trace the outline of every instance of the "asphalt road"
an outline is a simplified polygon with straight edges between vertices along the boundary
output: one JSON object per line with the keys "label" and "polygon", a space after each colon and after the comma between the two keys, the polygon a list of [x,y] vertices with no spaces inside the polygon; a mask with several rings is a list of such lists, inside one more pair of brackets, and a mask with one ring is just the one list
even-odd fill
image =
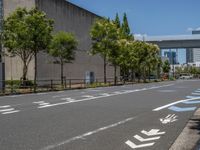
{"label": "asphalt road", "polygon": [[185,81],[179,81],[145,84],[89,89],[68,91],[10,96],[0,97],[0,150],[88,150],[130,150],[134,149],[163,150],[168,150],[181,132],[189,119],[197,108],[200,106],[200,81],[196,80],[189,80]]}

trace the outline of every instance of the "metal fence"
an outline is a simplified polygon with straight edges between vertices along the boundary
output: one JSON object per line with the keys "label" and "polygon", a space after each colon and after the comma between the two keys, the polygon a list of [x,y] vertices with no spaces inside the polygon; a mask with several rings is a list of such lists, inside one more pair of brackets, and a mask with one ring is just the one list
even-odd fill
{"label": "metal fence", "polygon": [[137,79],[136,81],[130,81],[126,80],[126,81],[118,79],[115,85],[114,78],[107,78],[107,82],[105,84],[103,78],[97,78],[99,79],[95,79],[93,82],[89,82],[85,79],[64,79],[63,81],[63,85],[61,79],[41,80],[37,80],[36,85],[32,84],[35,82],[31,80],[26,81],[12,80],[0,81],[1,84],[3,85],[1,89],[0,87],[0,95],[17,94],[27,93],[40,92],[50,91],[67,90],[74,89],[93,88],[107,86],[121,85],[124,84],[132,84],[136,83]]}

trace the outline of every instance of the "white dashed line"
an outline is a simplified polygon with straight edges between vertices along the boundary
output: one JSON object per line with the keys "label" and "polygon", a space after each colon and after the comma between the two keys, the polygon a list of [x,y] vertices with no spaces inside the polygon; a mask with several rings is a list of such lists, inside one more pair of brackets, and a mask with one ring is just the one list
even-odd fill
{"label": "white dashed line", "polygon": [[[38,107],[39,108],[44,108],[56,106],[67,104],[80,102],[94,100],[107,97],[114,96],[118,95],[127,94],[127,92],[123,92],[125,93],[116,94],[112,94],[104,93],[98,95],[103,95],[101,96],[95,97],[91,97],[79,100],[70,101],[58,103],[52,104],[47,105]],[[138,92],[139,91],[151,90],[152,88],[144,88],[142,89],[134,90],[128,93]],[[168,84],[170,85],[157,86],[156,88],[166,87],[168,86],[175,85],[173,84]],[[153,88],[154,90],[155,88],[155,87]]]}
{"label": "white dashed line", "polygon": [[126,119],[113,124],[106,126],[100,128],[92,131],[90,131],[81,135],[79,135],[69,139],[56,144],[48,146],[40,150],[48,150],[53,149],[55,148],[63,145],[74,141],[79,140],[86,138],[86,137],[100,132],[105,130],[109,130],[108,129],[116,127],[122,124],[124,124],[131,121],[136,118],[138,117],[137,116],[129,118]]}

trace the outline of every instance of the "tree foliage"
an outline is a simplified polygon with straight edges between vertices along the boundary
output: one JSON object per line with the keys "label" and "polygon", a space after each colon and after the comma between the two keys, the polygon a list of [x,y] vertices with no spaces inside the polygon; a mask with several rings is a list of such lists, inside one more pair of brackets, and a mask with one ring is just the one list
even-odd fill
{"label": "tree foliage", "polygon": [[75,49],[77,49],[77,45],[78,43],[74,35],[70,33],[64,32],[60,32],[56,34],[53,37],[48,53],[56,59],[55,63],[57,63],[61,65],[61,81],[63,85],[63,65],[66,63],[71,63],[75,58]]}
{"label": "tree foliage", "polygon": [[11,53],[20,57],[23,62],[24,65],[23,70],[23,78],[25,81],[27,73],[28,66],[33,56],[35,59],[35,73],[34,82],[36,85],[37,69],[37,53],[42,50],[46,49],[50,43],[51,39],[52,38],[51,33],[53,29],[53,21],[47,18],[46,14],[43,12],[35,8],[28,10],[25,8],[18,8],[6,18],[4,22],[4,44],[6,48],[7,48],[9,53]]}
{"label": "tree foliage", "polygon": [[[92,55],[99,54],[104,60],[104,81],[106,84],[106,69],[107,61],[110,60],[114,65],[116,64],[114,56],[117,56],[118,51],[117,50],[117,43],[119,31],[114,21],[110,21],[110,20],[105,18],[103,19],[97,20],[93,25],[90,32],[92,40],[92,48],[90,52]],[[111,57],[112,55],[113,57]]]}
{"label": "tree foliage", "polygon": [[3,40],[4,47],[7,48],[6,54],[8,55],[18,56],[22,61],[23,63],[23,70],[22,79],[25,80],[27,79],[28,66],[33,57],[34,53],[30,47],[29,42],[30,36],[29,31],[29,27],[27,26],[26,21],[29,15],[29,12],[24,8],[18,8],[4,20]]}
{"label": "tree foliage", "polygon": [[[118,14],[116,14],[115,20],[106,19],[97,20],[94,24],[91,30],[92,44],[92,48],[91,52],[93,55],[100,54],[104,58],[104,62],[108,61],[112,63],[115,69],[114,77],[116,80],[116,66],[120,66],[122,72],[124,77],[128,74],[131,69],[132,74],[137,74],[139,80],[142,76],[145,82],[148,74],[149,77],[154,72],[160,67],[161,61],[159,55],[159,49],[157,45],[149,44],[144,42],[134,41],[134,38],[130,31],[126,14],[124,14],[123,21],[120,25],[120,20]],[[104,78],[106,78],[106,63],[104,63]]]}
{"label": "tree foliage", "polygon": [[166,60],[163,64],[162,68],[164,73],[169,73],[170,69],[170,64],[168,60]]}

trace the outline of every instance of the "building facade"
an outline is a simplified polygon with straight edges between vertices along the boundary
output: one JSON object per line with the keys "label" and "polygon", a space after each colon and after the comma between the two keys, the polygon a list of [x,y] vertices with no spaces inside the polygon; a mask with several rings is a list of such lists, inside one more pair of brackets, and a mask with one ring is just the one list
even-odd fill
{"label": "building facade", "polygon": [[[193,63],[200,62],[200,48],[190,48],[186,49],[186,63]],[[200,30],[195,30],[191,32],[193,33],[191,34],[200,34]]]}
{"label": "building facade", "polygon": [[[99,16],[95,14],[77,6],[65,0],[3,0],[4,7],[4,17],[5,17],[14,10],[18,7],[24,7],[31,8],[36,6],[39,10],[44,11],[47,15],[47,17],[54,20],[54,33],[60,31],[64,31],[73,33],[76,37],[79,43],[78,48],[76,51],[76,55],[74,63],[69,64],[64,65],[64,76],[67,78],[80,79],[84,79],[87,72],[92,72],[96,78],[103,78],[103,60],[99,55],[93,56],[89,55],[88,52],[91,47],[91,41],[89,33],[91,27],[96,18],[99,18]],[[44,52],[40,52],[38,55],[38,72],[37,76],[39,80],[48,79],[60,79],[60,65],[52,63],[54,59]],[[15,58],[5,57],[4,61],[5,63],[5,73],[6,79],[10,79],[11,77],[14,79],[19,79],[22,75],[22,63],[20,59],[16,57]],[[29,66],[28,75],[28,79],[33,79],[34,71],[34,62],[32,61]],[[108,65],[107,72],[107,77],[113,77],[113,66]],[[119,75],[119,68],[118,73]]]}

